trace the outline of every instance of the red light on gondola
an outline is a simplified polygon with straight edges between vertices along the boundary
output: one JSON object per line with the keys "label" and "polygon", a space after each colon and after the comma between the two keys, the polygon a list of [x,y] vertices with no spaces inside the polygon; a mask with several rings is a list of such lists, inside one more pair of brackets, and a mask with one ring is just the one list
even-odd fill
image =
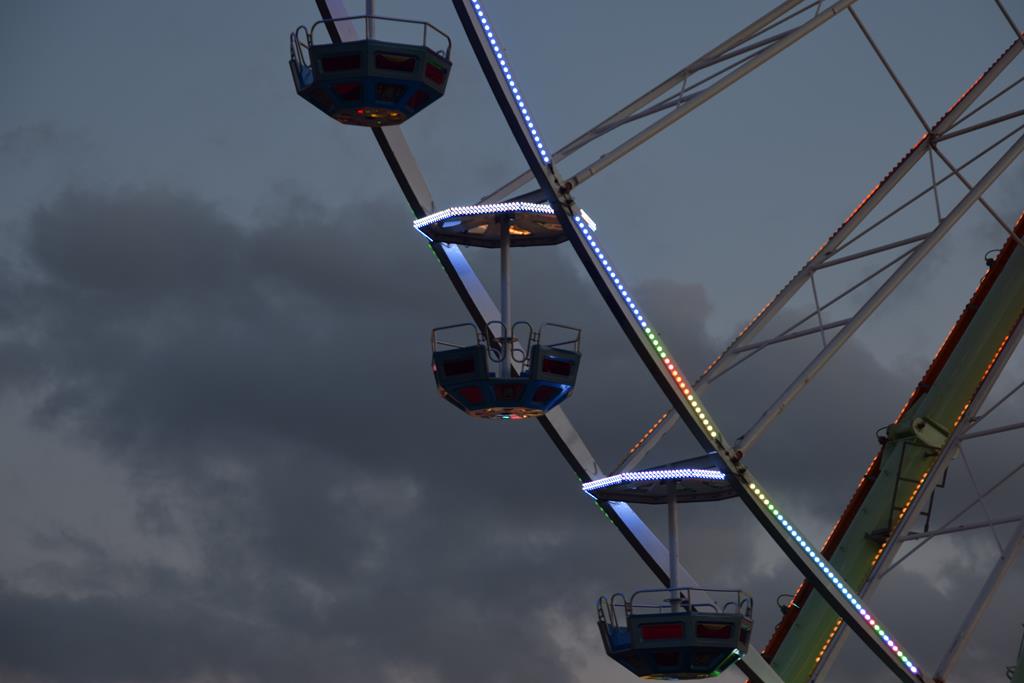
{"label": "red light on gondola", "polygon": [[657,640],[669,640],[682,639],[684,634],[684,628],[682,623],[676,622],[672,623],[666,623],[644,624],[640,627],[642,639],[646,641]]}
{"label": "red light on gondola", "polygon": [[698,622],[696,629],[697,638],[727,639],[732,637],[732,624],[718,623]]}
{"label": "red light on gondola", "polygon": [[456,390],[459,396],[468,403],[473,404],[478,404],[484,402],[484,395],[481,389],[476,386],[465,386]]}
{"label": "red light on gondola", "polygon": [[443,84],[446,73],[445,71],[433,63],[428,61],[425,67],[425,76],[431,81],[435,83],[439,86]]}
{"label": "red light on gondola", "polygon": [[359,101],[362,97],[362,85],[357,82],[335,84],[333,88],[336,94],[344,101]]}

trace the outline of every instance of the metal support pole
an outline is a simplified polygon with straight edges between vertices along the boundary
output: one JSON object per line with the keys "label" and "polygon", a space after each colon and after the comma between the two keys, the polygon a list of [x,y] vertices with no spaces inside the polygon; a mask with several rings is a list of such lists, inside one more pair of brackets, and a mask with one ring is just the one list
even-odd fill
{"label": "metal support pole", "polygon": [[678,505],[675,490],[674,481],[669,488],[670,493],[667,506],[668,512],[668,534],[670,573],[671,607],[673,612],[679,612],[680,604],[678,594],[678,526],[677,509]]}
{"label": "metal support pole", "polygon": [[510,227],[508,221],[503,221],[501,225],[500,244],[500,295],[502,338],[501,344],[502,350],[501,377],[506,378],[511,377],[511,355],[512,349],[511,312],[511,301],[509,263],[510,239]]}
{"label": "metal support pole", "polygon": [[1013,536],[993,568],[982,589],[965,618],[952,645],[943,658],[935,674],[935,680],[941,683],[955,665],[964,647],[969,640],[993,594],[1007,574],[1024,539],[1024,522],[1020,522],[1016,528]]}
{"label": "metal support pole", "polygon": [[366,39],[373,39],[375,36],[375,27],[373,17],[375,13],[374,10],[375,0],[366,0],[365,4],[366,24]]}

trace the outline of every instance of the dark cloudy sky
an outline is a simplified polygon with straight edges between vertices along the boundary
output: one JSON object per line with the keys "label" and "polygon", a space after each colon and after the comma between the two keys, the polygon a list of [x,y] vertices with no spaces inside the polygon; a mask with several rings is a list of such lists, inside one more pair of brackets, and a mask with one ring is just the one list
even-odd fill
{"label": "dark cloudy sky", "polygon": [[[7,0],[0,9],[0,435],[0,681],[15,683],[171,683],[629,681],[629,674],[604,658],[592,619],[598,594],[650,586],[654,580],[584,495],[573,475],[536,425],[472,422],[437,398],[429,369],[429,329],[466,318],[441,269],[410,226],[410,214],[369,133],[333,123],[294,95],[286,67],[288,31],[317,17],[313,1],[247,3]],[[576,194],[599,223],[603,241],[689,374],[694,375],[793,272],[920,135],[920,128],[848,16],[841,16]],[[809,535],[823,538],[876,448],[873,432],[894,417],[983,271],[982,255],[1003,241],[991,217],[975,209],[752,452],[750,464]],[[766,10],[770,2],[528,2],[489,7],[547,143],[554,148]],[[565,408],[599,460],[611,467],[663,406],[566,246],[513,254],[516,316],[583,326],[585,358],[577,393]],[[456,37],[449,95],[404,127],[440,205],[473,202],[523,167],[448,3],[379,0],[381,13],[429,19]],[[863,0],[858,10],[929,120],[936,119],[1014,37],[994,3],[984,0]],[[981,532],[938,540],[897,570],[871,601],[914,655],[933,668],[996,554],[992,536]],[[774,598],[795,588],[799,576],[734,501],[685,509],[683,562],[706,585],[744,588],[756,595],[756,643],[763,643],[777,618]],[[786,347],[721,383],[707,399],[732,436],[743,431],[814,345]],[[1015,568],[957,670],[964,681],[996,680],[1017,651],[1024,571]],[[967,451],[981,486],[1019,462],[1021,438],[1006,437]],[[861,644],[849,643],[832,681],[886,680]],[[1009,222],[1022,210],[1019,163],[986,196]],[[950,516],[970,492],[959,463],[938,505]],[[1016,515],[1024,488],[1018,481],[991,502],[992,516]],[[933,206],[909,212],[893,236],[923,232],[934,224]],[[697,454],[680,432],[654,454],[663,461]],[[493,254],[472,255],[488,283],[495,277]],[[1009,387],[1024,376],[1019,356],[1001,382]],[[1001,409],[1006,422],[1023,412],[1019,399]],[[965,142],[948,150],[959,163],[973,151]],[[947,211],[961,191],[949,185],[941,195]],[[1002,112],[1024,106],[1013,90]],[[1024,75],[1018,63],[1000,83]]]}

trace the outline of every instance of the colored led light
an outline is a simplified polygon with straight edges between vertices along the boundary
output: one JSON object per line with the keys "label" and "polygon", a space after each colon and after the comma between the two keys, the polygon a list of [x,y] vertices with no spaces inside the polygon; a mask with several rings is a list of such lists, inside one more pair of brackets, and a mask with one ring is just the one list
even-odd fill
{"label": "colored led light", "polygon": [[800,547],[815,563],[836,588],[840,595],[849,602],[864,621],[871,626],[878,636],[912,674],[918,674],[918,669],[902,650],[898,644],[890,637],[858,600],[855,593],[851,592],[839,576],[829,566],[826,561],[817,554],[810,545],[806,543],[792,525],[787,522],[755,483],[748,483],[749,488],[765,508],[772,512],[779,522],[790,534]]}
{"label": "colored led light", "polygon": [[[650,330],[639,310],[633,305],[613,268],[589,233],[595,226],[591,218],[581,211],[572,217],[595,255],[598,257],[608,276],[620,293],[636,321],[647,335],[661,358],[667,362],[671,360],[661,343]],[[646,479],[628,479],[632,477],[647,476],[646,480],[699,477],[704,478],[724,479],[726,475],[716,470],[703,470],[714,475],[673,475],[672,472],[701,472],[701,470],[652,470],[654,471],[626,473],[583,484],[584,492],[628,480],[641,481]],[[501,66],[507,84],[513,95],[523,121],[530,124],[531,119],[507,67],[479,2],[474,1],[473,6],[490,43],[493,54]],[[785,528],[799,544],[801,549],[822,568],[837,586],[842,586],[841,582],[809,545],[805,543],[790,525]],[[865,621],[881,632],[874,619],[860,604],[848,590],[841,595],[857,609]],[[532,123],[528,128],[534,137],[535,145],[544,163],[550,163],[550,159]],[[701,413],[705,432],[713,438],[718,434]],[[911,673],[918,674],[918,669],[910,660],[901,656],[901,660]],[[760,493],[755,485],[751,484],[751,488],[766,507],[770,506],[768,499]],[[772,506],[771,509],[781,525],[785,519]],[[901,652],[891,639],[886,638],[886,642],[897,652]],[[688,397],[692,408],[697,408],[698,404],[692,395]]]}

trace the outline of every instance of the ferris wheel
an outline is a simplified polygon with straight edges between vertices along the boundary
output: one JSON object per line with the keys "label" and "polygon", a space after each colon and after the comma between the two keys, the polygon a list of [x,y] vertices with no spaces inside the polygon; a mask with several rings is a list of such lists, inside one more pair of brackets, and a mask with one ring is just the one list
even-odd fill
{"label": "ferris wheel", "polygon": [[[370,128],[416,218],[410,227],[429,243],[469,313],[470,322],[436,328],[432,335],[433,371],[440,395],[472,418],[537,421],[582,482],[582,494],[591,495],[662,585],[638,587],[597,600],[597,624],[607,655],[637,676],[667,679],[706,678],[735,665],[754,682],[822,680],[851,632],[901,681],[971,680],[954,668],[1024,541],[1024,516],[993,518],[985,500],[1024,467],[1008,462],[1004,476],[941,525],[932,523],[935,496],[959,458],[974,485],[964,442],[1023,429],[1020,420],[996,424],[991,418],[1024,384],[1005,389],[996,383],[1024,334],[1024,216],[1008,221],[984,195],[1024,151],[1024,111],[1005,106],[1024,78],[1011,79],[1011,68],[1024,49],[1024,36],[1001,0],[990,0],[1007,24],[1006,45],[994,47],[989,67],[973,82],[950,86],[949,107],[937,121],[927,120],[851,0],[785,0],[556,151],[547,145],[484,2],[452,0],[463,30],[528,170],[474,202],[438,208],[399,125],[443,97],[454,63],[451,36],[428,22],[379,16],[370,0],[363,15],[349,16],[339,2],[316,0],[322,19],[292,34],[290,66],[297,94],[342,124]],[[627,279],[598,239],[598,223],[573,196],[577,188],[841,14],[848,15],[921,126],[921,135],[893,156],[894,165],[824,242],[696,379],[686,378],[666,342],[632,296]],[[920,381],[879,437],[879,449],[824,543],[798,529],[786,507],[751,470],[770,467],[749,454],[770,427],[969,211],[978,206],[1005,232],[1004,244],[986,256],[987,270]],[[580,373],[586,373],[579,328],[513,319],[509,260],[512,248],[569,245],[666,401],[666,407],[609,472],[600,466],[564,411]],[[939,662],[921,662],[871,609],[869,598],[889,572],[934,538],[983,526],[992,529],[999,552],[986,580]],[[803,577],[767,644],[751,644],[755,602],[738,586],[701,586],[679,562],[678,505],[737,498]],[[810,338],[821,342],[753,424],[728,438],[700,393],[749,360],[783,344]],[[701,455],[651,466],[657,444],[679,424],[685,426],[701,450]],[[495,304],[463,253],[463,249],[490,249],[500,263],[500,292]],[[900,234],[892,227],[901,212],[933,202],[934,216],[914,234]],[[664,544],[636,514],[634,505],[664,505],[669,532]],[[618,142],[594,160],[579,162],[591,144],[615,131]],[[814,300],[811,313],[795,315],[798,293]],[[928,169],[929,183],[908,189],[918,166]],[[985,509],[985,523],[960,522],[971,509]],[[826,300],[818,295],[825,278],[840,292]],[[1008,675],[1024,681],[1021,653]],[[579,165],[571,176],[562,171],[570,158]],[[1014,529],[1007,539],[994,532],[1004,526]]]}

